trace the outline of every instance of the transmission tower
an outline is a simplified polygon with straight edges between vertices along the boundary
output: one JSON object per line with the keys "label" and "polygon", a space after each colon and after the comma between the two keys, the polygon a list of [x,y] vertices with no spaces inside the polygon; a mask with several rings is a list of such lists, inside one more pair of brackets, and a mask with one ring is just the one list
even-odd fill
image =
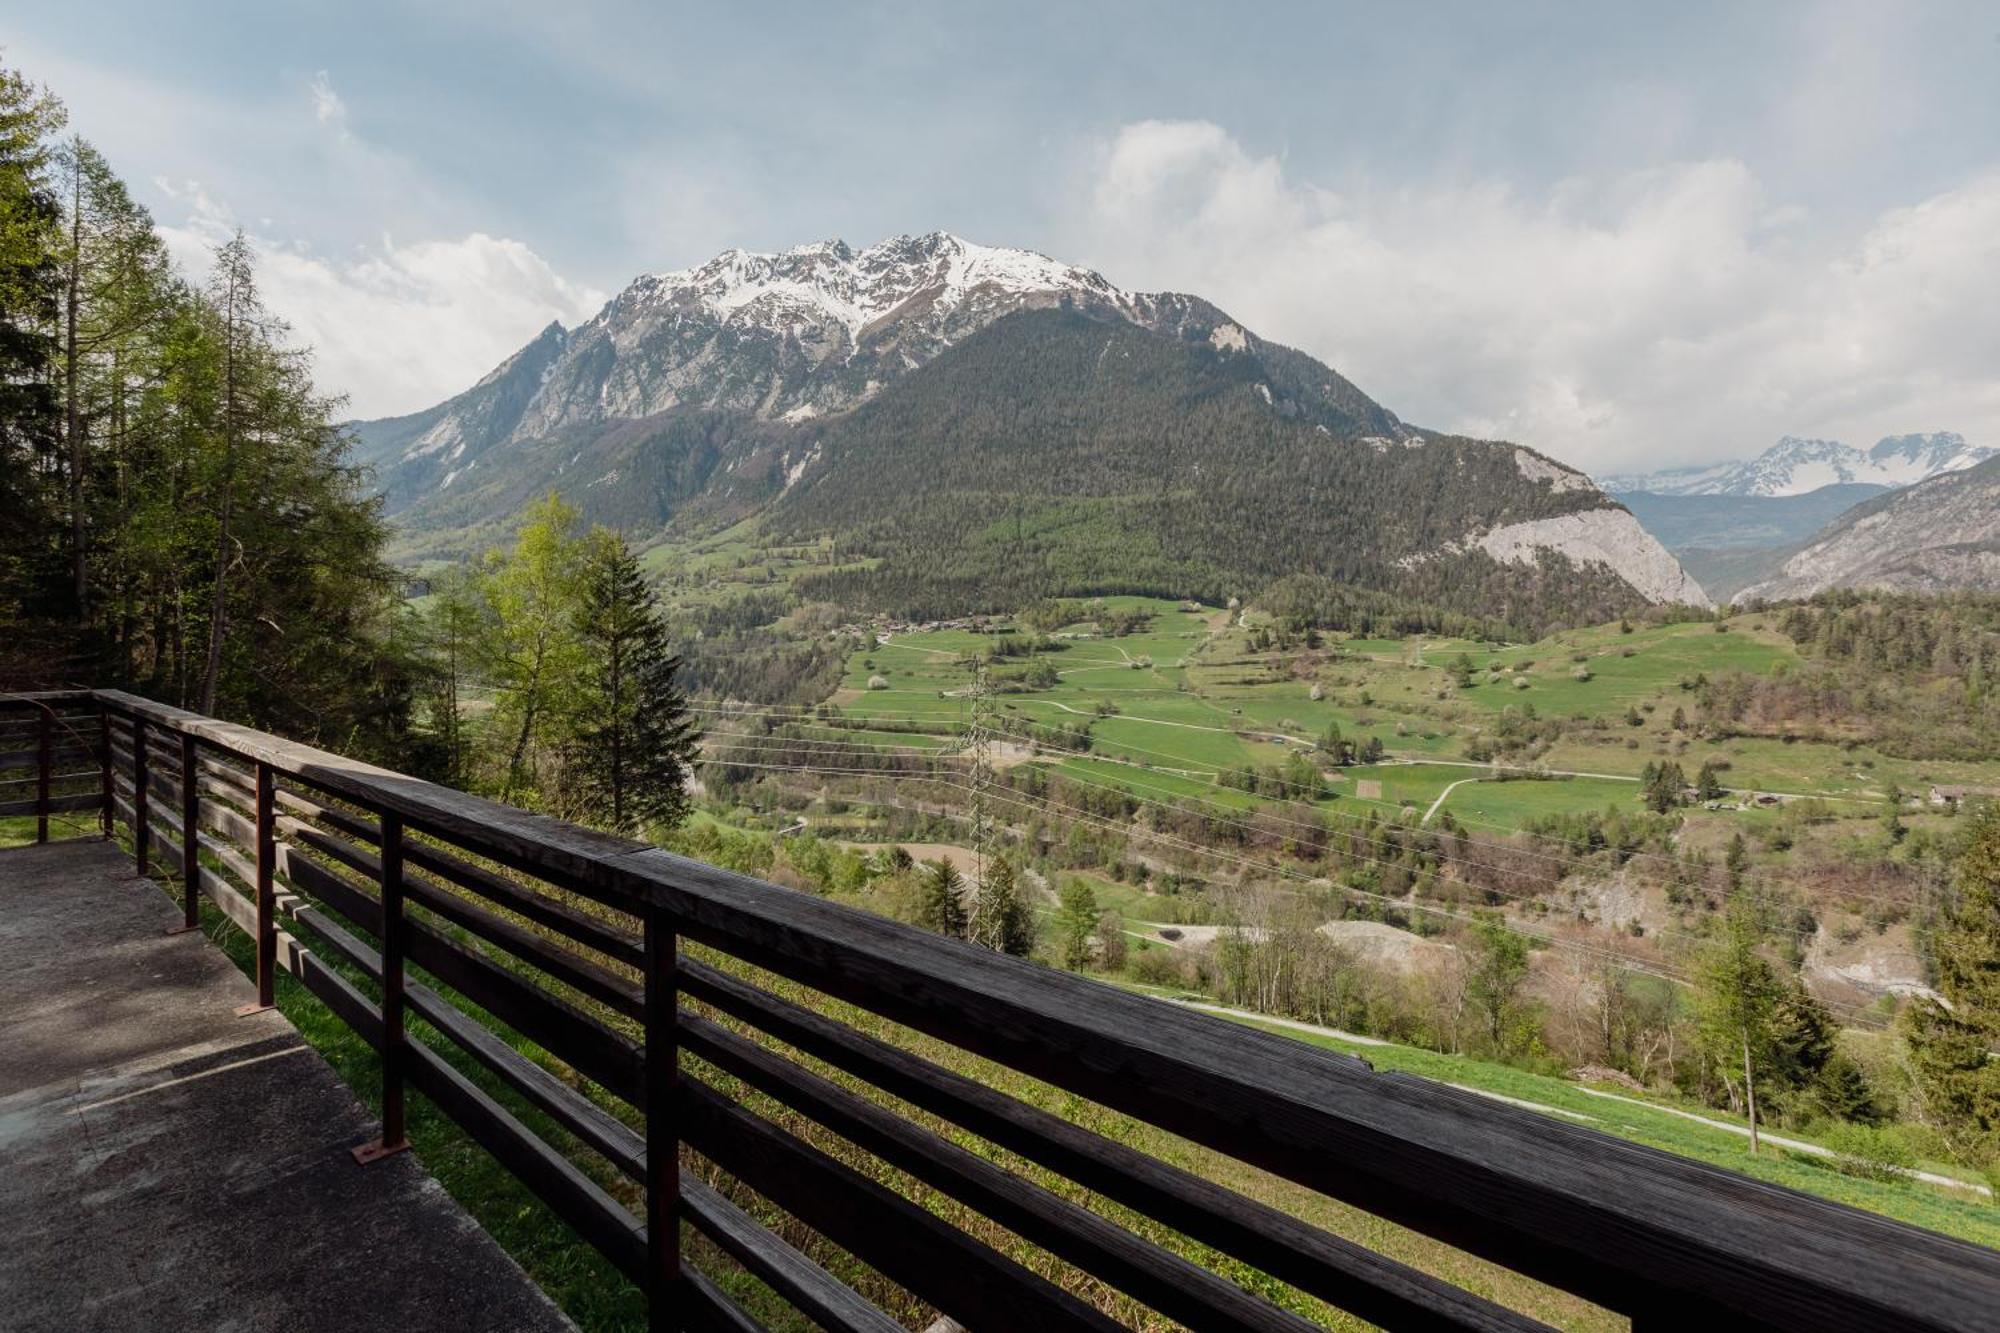
{"label": "transmission tower", "polygon": [[980,665],[977,670],[970,695],[971,705],[965,740],[965,749],[971,761],[972,837],[975,866],[975,885],[983,884],[992,836],[992,823],[988,800],[992,775],[989,750],[991,735],[991,705],[986,666]]}

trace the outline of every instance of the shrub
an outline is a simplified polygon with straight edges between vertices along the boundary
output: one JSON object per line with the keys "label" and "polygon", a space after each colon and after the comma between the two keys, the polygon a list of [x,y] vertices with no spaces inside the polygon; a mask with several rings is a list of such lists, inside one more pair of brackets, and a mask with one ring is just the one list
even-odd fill
{"label": "shrub", "polygon": [[1887,1181],[1902,1179],[1904,1173],[1915,1165],[1915,1157],[1903,1137],[1893,1129],[1878,1128],[1856,1123],[1836,1123],[1822,1135],[1824,1145],[1834,1153],[1832,1164],[1844,1173],[1870,1180]]}
{"label": "shrub", "polygon": [[889,688],[889,682],[884,676],[877,674],[869,677],[867,684],[868,690],[885,690]]}

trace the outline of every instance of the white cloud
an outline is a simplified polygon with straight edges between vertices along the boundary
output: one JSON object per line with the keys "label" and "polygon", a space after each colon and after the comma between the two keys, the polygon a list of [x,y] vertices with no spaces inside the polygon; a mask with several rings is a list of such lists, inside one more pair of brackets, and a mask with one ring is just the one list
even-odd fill
{"label": "white cloud", "polygon": [[[315,380],[325,390],[347,394],[352,415],[365,418],[415,411],[464,390],[556,319],[571,326],[593,315],[606,298],[601,292],[570,282],[521,241],[474,232],[459,238],[400,243],[389,237],[339,259],[319,255],[307,246],[251,236],[259,254],[259,284],[267,307],[292,325],[294,338],[314,351]],[[236,226],[226,210],[197,186],[160,183],[162,189],[189,207],[185,224],[160,228],[176,258],[190,275],[206,274],[214,246]]]}
{"label": "white cloud", "polygon": [[1213,299],[1261,333],[1319,355],[1399,413],[1429,426],[1521,440],[1593,470],[1614,471],[1743,454],[1787,433],[1829,435],[1864,444],[1893,431],[1956,429],[1981,442],[2000,443],[2000,304],[2000,172],[1875,219],[1856,233],[1810,244],[1800,239],[1808,218],[1797,206],[1771,199],[1748,166],[1728,159],[1680,163],[1608,178],[1568,180],[1539,198],[1487,183],[1333,191],[1290,178],[1280,160],[1253,154],[1213,123],[1147,121],[1126,126],[1097,154],[1070,229],[1075,250],[1128,285],[1185,289]]}
{"label": "white cloud", "polygon": [[347,111],[344,101],[333,88],[327,71],[321,70],[315,73],[309,85],[309,90],[315,117],[320,124],[340,126],[345,122]]}

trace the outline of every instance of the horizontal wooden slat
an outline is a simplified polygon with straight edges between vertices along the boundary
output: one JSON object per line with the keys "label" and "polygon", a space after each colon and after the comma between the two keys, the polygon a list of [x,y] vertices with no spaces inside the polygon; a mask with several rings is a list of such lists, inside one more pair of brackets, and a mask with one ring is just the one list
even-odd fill
{"label": "horizontal wooden slat", "polygon": [[61,815],[70,811],[95,811],[104,804],[104,797],[94,791],[66,797],[50,797],[47,808],[38,801],[0,801],[0,815],[35,815],[46,808],[51,815]]}
{"label": "horizontal wooden slat", "polygon": [[[643,1020],[644,1006],[642,989],[635,983],[464,898],[423,877],[405,873],[405,891],[410,901],[460,926],[621,1014]],[[380,857],[290,816],[280,816],[278,828],[312,850],[340,861],[373,881],[380,882]]]}
{"label": "horizontal wooden slat", "polygon": [[853,1333],[903,1333],[902,1326],[689,1172],[680,1172],[680,1201],[686,1219],[721,1248],[822,1328]]}
{"label": "horizontal wooden slat", "polygon": [[[643,966],[643,947],[637,933],[616,928],[584,914],[556,900],[425,842],[405,841],[405,861],[634,968]],[[376,822],[280,788],[278,802],[307,818],[322,821],[350,837],[376,844],[380,836]]]}
{"label": "horizontal wooden slat", "polygon": [[664,911],[687,937],[737,957],[1613,1308],[1719,1327],[1808,1325],[1822,1330],[1985,1329],[2000,1301],[2000,1254],[1408,1076],[1375,1072],[1360,1061],[964,945],[753,879],[115,691],[95,695],[102,704],[259,762],[338,799],[401,816],[410,828],[638,916]]}
{"label": "horizontal wooden slat", "polygon": [[1118,1325],[1034,1273],[920,1207],[739,1106],[698,1079],[681,1078],[678,1128],[684,1141],[721,1168],[895,1282],[971,1328],[1116,1329]]}
{"label": "horizontal wooden slat", "polygon": [[683,1268],[679,1288],[672,1298],[681,1313],[682,1327],[692,1333],[763,1333],[763,1326],[753,1320],[709,1279],[693,1268]]}
{"label": "horizontal wooden slat", "polygon": [[679,961],[678,982],[684,992],[904,1100],[1076,1181],[1111,1199],[1378,1325],[1411,1330],[1478,1329],[1496,1333],[1533,1333],[1547,1326],[1131,1148],[774,995],[689,957]]}
{"label": "horizontal wooden slat", "polygon": [[[955,1198],[1035,1244],[1190,1328],[1266,1333],[1313,1333],[1315,1325],[952,1143],[879,1104],[865,1100],[709,1020],[683,1012],[677,1033],[682,1047],[798,1111],[893,1166]],[[846,1234],[834,1231],[828,1238],[845,1244]]]}
{"label": "horizontal wooden slat", "polygon": [[410,1058],[406,1072],[410,1081],[634,1282],[644,1281],[645,1255],[642,1228],[635,1218],[575,1166],[532,1133],[512,1115],[427,1047],[413,1041],[405,1047]]}

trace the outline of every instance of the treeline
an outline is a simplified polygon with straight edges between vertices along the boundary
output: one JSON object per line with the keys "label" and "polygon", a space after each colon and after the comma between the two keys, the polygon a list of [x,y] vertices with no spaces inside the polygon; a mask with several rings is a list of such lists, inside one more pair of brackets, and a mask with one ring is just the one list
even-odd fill
{"label": "treeline", "polygon": [[1933,597],[1907,594],[1834,592],[1776,611],[1775,625],[1798,646],[1805,663],[1796,669],[1761,675],[1730,671],[1694,682],[1698,723],[1712,735],[1756,734],[1866,743],[1903,758],[1980,760],[2000,751],[2000,598],[1991,594],[1961,593]]}
{"label": "treeline", "polygon": [[17,685],[111,684],[365,755],[392,756],[404,742],[413,679],[394,642],[399,581],[381,557],[383,530],[338,425],[340,402],[315,388],[309,359],[259,300],[253,251],[240,233],[219,247],[205,276],[178,273],[151,218],[92,144],[65,131],[66,109],[18,72],[0,71],[0,514],[0,675]]}

